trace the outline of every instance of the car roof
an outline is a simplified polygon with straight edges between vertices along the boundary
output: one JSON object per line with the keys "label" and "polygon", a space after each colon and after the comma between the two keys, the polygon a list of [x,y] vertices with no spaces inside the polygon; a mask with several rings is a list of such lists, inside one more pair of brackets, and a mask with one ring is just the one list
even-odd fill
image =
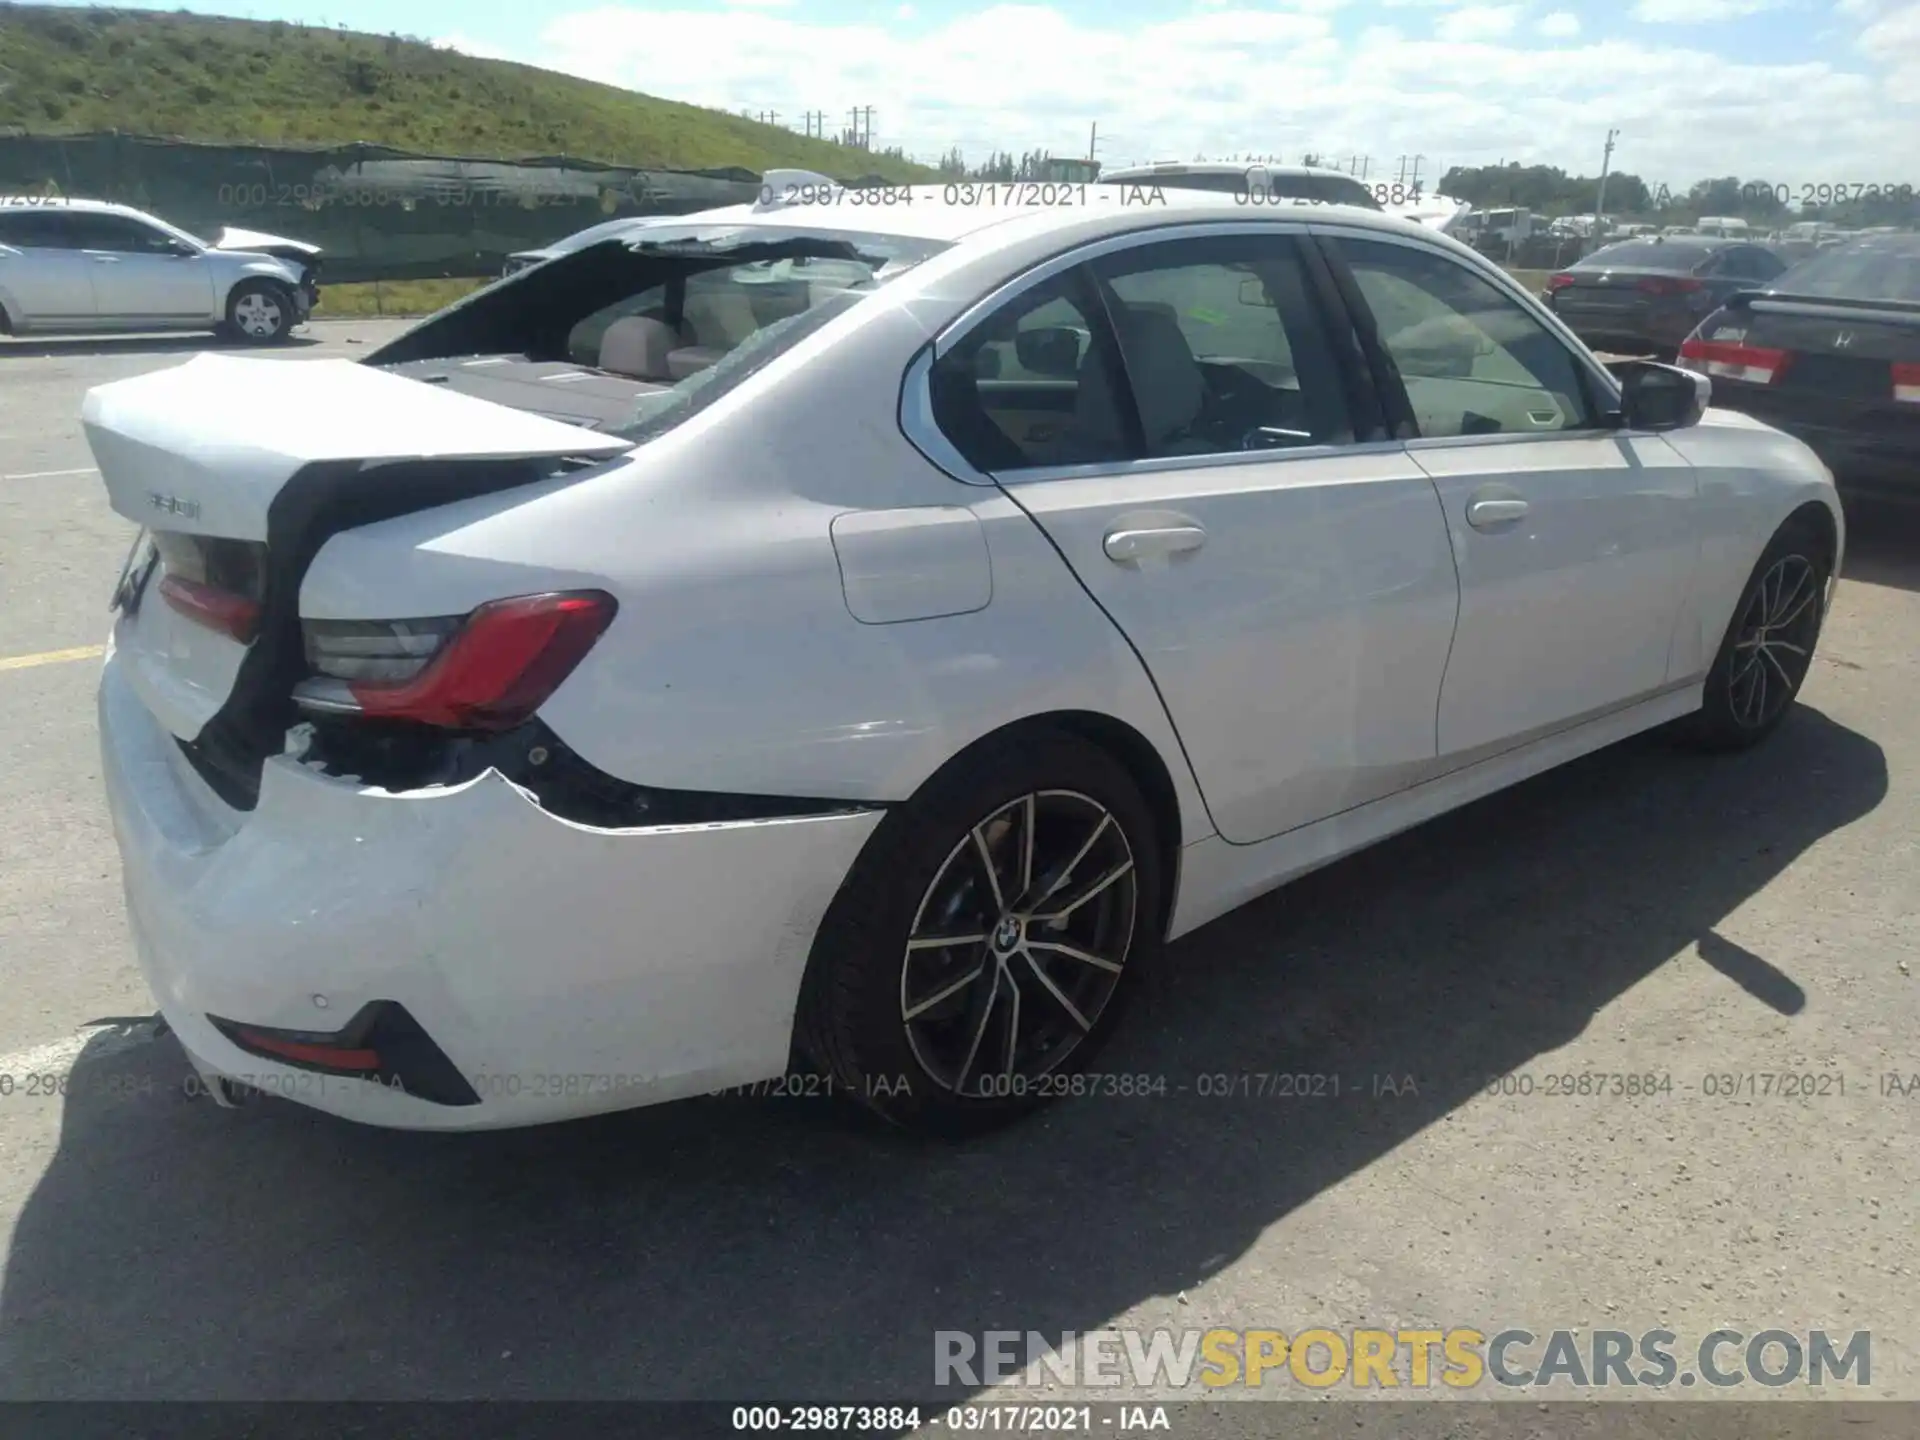
{"label": "car roof", "polygon": [[[1402,233],[1434,234],[1416,223],[1355,206],[1289,200],[1252,211],[1234,194],[1166,187],[1164,194],[1141,197],[1132,187],[1092,185],[1062,183],[969,181],[950,184],[882,188],[901,197],[892,204],[862,202],[745,204],[675,217],[645,217],[650,223],[753,226],[834,234],[870,234],[989,246],[1046,231],[1074,232],[1077,238],[1185,221],[1315,218]],[[1073,203],[1040,203],[1066,192]],[[1298,205],[1298,214],[1281,207]]]}
{"label": "car roof", "polygon": [[13,195],[0,197],[0,209],[36,209],[114,213],[141,216],[146,213],[116,202],[58,196]]}

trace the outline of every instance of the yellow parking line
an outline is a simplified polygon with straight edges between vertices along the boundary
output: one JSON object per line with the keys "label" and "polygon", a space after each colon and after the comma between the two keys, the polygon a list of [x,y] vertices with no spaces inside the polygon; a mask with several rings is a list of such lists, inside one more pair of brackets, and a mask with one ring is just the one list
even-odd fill
{"label": "yellow parking line", "polygon": [[97,658],[105,654],[105,645],[91,645],[10,657],[0,657],[0,671],[16,670],[52,664]]}

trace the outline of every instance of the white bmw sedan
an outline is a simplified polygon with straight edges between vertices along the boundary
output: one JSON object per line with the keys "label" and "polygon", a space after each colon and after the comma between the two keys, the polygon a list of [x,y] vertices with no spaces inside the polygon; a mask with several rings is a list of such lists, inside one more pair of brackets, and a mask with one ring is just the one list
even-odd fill
{"label": "white bmw sedan", "polygon": [[650,227],[510,277],[355,363],[208,357],[91,392],[84,424],[116,509],[146,527],[123,573],[99,698],[105,774],[139,955],[163,1014],[217,1094],[236,1081],[378,1125],[443,1129],[531,1124],[764,1082],[848,1095],[904,1125],[952,1134],[998,1123],[1074,1087],[1166,942],[1311,868],[1579,755],[1659,725],[1712,749],[1751,746],[1780,724],[1807,672],[1844,542],[1831,476],[1798,440],[1708,405],[1706,378],[1640,361],[1611,372],[1502,271],[1444,235],[1376,213],[1095,186],[1046,206],[1008,186],[800,196]]}

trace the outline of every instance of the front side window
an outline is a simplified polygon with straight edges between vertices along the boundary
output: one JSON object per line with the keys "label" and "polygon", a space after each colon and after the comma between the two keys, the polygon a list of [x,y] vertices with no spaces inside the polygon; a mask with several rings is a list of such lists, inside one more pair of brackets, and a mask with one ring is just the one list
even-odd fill
{"label": "front side window", "polygon": [[76,211],[70,214],[69,223],[75,237],[73,244],[79,249],[136,254],[169,254],[177,250],[177,242],[163,231],[126,216]]}
{"label": "front side window", "polygon": [[1422,437],[1551,432],[1590,428],[1595,424],[1579,364],[1567,346],[1516,301],[1459,262],[1426,249],[1381,242],[1341,239],[1337,243],[1376,326],[1379,344],[1400,374]]}

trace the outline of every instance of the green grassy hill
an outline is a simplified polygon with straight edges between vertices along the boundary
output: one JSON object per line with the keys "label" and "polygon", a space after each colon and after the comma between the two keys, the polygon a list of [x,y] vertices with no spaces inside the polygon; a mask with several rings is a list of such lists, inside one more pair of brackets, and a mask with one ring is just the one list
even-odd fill
{"label": "green grassy hill", "polygon": [[468,57],[412,40],[271,22],[137,11],[19,6],[0,1],[0,127],[46,134],[108,129],[210,142],[294,144],[364,141],[441,154],[494,157],[562,154],[634,167],[677,168],[802,166],[844,178],[873,173],[891,180],[934,179],[932,170],[729,115],[518,64]]}

